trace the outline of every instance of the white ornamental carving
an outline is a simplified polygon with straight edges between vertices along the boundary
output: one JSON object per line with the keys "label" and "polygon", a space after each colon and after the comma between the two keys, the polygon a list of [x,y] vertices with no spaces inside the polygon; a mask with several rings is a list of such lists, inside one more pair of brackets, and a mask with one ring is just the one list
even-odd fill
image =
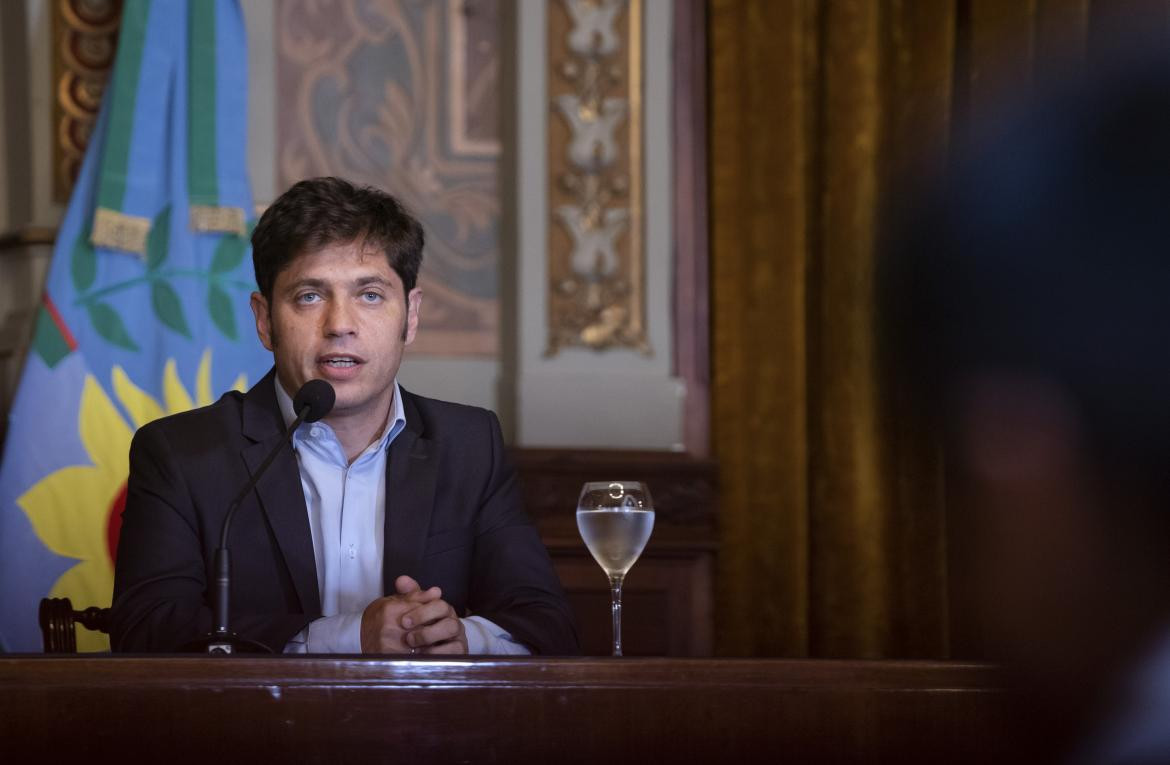
{"label": "white ornamental carving", "polygon": [[581,56],[607,56],[616,52],[620,44],[620,39],[614,28],[614,23],[625,0],[565,0],[565,5],[574,24],[568,40],[570,50]]}
{"label": "white ornamental carving", "polygon": [[617,269],[618,261],[615,241],[625,228],[629,218],[629,211],[621,208],[611,208],[604,211],[600,226],[593,217],[585,214],[581,207],[570,205],[561,205],[556,212],[560,220],[573,239],[571,261],[574,271],[582,276],[609,276]]}
{"label": "white ornamental carving", "polygon": [[640,232],[642,184],[638,142],[642,138],[640,88],[642,0],[561,0],[550,8],[550,71],[555,83],[550,93],[549,137],[555,147],[550,155],[549,314],[549,356],[568,346],[582,346],[600,351],[612,348],[633,348],[649,354],[651,350],[646,336]]}
{"label": "white ornamental carving", "polygon": [[618,147],[614,134],[626,115],[627,103],[621,98],[606,98],[602,100],[600,112],[584,104],[578,95],[565,93],[557,97],[557,106],[570,127],[572,134],[569,149],[569,157],[575,166],[584,171],[597,171],[613,163],[617,157]]}

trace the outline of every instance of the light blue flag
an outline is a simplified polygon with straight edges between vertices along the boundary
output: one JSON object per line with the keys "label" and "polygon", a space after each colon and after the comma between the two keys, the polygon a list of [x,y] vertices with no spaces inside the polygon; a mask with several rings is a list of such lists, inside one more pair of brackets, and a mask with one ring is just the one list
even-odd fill
{"label": "light blue flag", "polygon": [[[126,490],[129,444],[134,430],[155,418],[211,403],[230,387],[241,390],[262,375],[272,361],[256,339],[247,297],[254,285],[248,239],[253,208],[245,161],[247,73],[244,26],[237,0],[126,0],[113,74],[79,177],[60,228],[31,348],[11,413],[0,473],[0,650],[37,652],[42,646],[36,614],[41,597],[69,597],[76,608],[111,604],[114,556]],[[109,650],[104,636],[79,629],[79,650]]]}

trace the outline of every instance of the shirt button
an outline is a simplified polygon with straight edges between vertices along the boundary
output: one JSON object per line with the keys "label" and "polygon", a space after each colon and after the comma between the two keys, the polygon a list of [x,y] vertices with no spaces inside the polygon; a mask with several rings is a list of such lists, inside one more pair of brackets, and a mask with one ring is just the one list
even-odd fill
{"label": "shirt button", "polygon": [[311,428],[310,433],[311,437],[318,438],[322,436],[322,431],[320,427],[315,426]]}
{"label": "shirt button", "polygon": [[351,560],[356,558],[355,545],[351,544],[349,547],[349,557]]}

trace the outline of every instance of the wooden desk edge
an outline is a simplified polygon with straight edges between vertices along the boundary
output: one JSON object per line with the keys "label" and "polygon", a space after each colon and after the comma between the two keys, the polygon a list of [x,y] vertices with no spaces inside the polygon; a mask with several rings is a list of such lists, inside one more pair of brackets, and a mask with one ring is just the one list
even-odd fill
{"label": "wooden desk edge", "polygon": [[677,687],[716,686],[911,691],[1006,691],[1002,670],[990,664],[921,661],[863,661],[764,659],[657,659],[472,657],[458,661],[434,659],[400,660],[359,656],[269,657],[207,657],[187,655],[9,655],[0,657],[0,687],[31,683],[61,685],[153,685],[166,684],[236,686],[264,683],[407,686],[610,687]]}

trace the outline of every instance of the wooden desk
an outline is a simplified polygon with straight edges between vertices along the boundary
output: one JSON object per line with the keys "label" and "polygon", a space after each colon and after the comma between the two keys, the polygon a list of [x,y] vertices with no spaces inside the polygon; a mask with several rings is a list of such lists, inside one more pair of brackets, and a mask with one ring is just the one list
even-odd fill
{"label": "wooden desk", "polygon": [[214,756],[225,762],[477,762],[701,763],[784,762],[1003,762],[1009,760],[1007,694],[994,667],[943,663],[672,659],[537,659],[445,661],[382,661],[352,657],[306,658],[107,657],[0,657],[0,750],[7,762],[24,762],[27,755],[55,762],[73,754],[98,763],[116,755],[122,761],[188,762]]}

